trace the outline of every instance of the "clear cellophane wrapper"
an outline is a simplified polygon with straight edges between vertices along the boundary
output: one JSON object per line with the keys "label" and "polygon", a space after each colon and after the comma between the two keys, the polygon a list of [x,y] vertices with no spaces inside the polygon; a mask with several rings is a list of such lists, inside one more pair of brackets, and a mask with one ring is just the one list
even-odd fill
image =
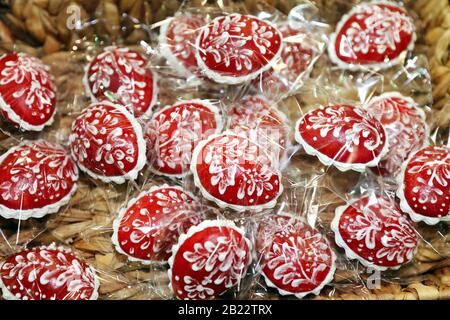
{"label": "clear cellophane wrapper", "polygon": [[[103,37],[102,19],[84,22],[73,32],[79,35],[71,50],[39,57],[49,66],[57,87],[57,112],[54,124],[39,133],[23,133],[6,123],[2,124],[2,147],[6,150],[26,139],[43,139],[69,148],[68,139],[73,121],[91,102],[83,84],[85,68],[102,49],[110,45],[125,46],[138,51],[149,60],[149,66],[158,80],[158,98],[153,113],[183,100],[204,99],[221,114],[222,130],[233,129],[229,111],[247,96],[262,97],[286,116],[278,129],[289,132],[286,143],[276,146],[276,163],[282,175],[283,193],[278,197],[276,206],[256,212],[223,208],[203,197],[190,173],[182,177],[168,177],[151,170],[153,158],[139,173],[137,179],[120,184],[102,182],[80,172],[77,191],[68,204],[58,211],[43,218],[26,220],[2,219],[0,253],[5,258],[23,249],[55,242],[71,249],[93,267],[100,282],[99,299],[175,299],[167,260],[155,264],[129,260],[126,255],[118,252],[112,240],[114,221],[129,202],[143,192],[162,185],[178,186],[199,199],[193,204],[186,204],[180,218],[190,220],[185,211],[194,212],[209,221],[231,220],[242,230],[249,241],[250,262],[233,284],[219,299],[266,299],[295,298],[294,294],[286,296],[267,282],[263,274],[263,262],[272,230],[280,227],[272,224],[271,217],[290,215],[312,228],[328,241],[334,258],[335,272],[322,289],[303,298],[364,298],[410,298],[414,289],[423,296],[436,294],[423,287],[423,281],[437,281],[429,272],[446,265],[449,254],[448,225],[444,222],[431,226],[421,223],[412,224],[420,242],[413,260],[396,270],[375,271],[348,257],[345,251],[336,244],[331,224],[337,208],[351,204],[360,197],[384,196],[395,203],[396,180],[394,176],[376,174],[375,170],[341,172],[333,166],[326,166],[315,157],[309,155],[294,141],[296,121],[310,110],[323,106],[339,104],[362,106],[383,93],[395,91],[412,98],[425,113],[430,132],[427,144],[447,144],[448,128],[442,127],[442,115],[433,111],[432,91],[427,59],[420,45],[420,36],[414,50],[406,53],[401,64],[382,71],[344,71],[331,62],[326,52],[331,33],[342,14],[350,10],[355,5],[342,0],[336,10],[308,1],[302,1],[287,16],[263,2],[233,3],[223,2],[200,4],[196,1],[186,1],[174,16],[153,25],[143,25],[126,16],[122,17],[123,32],[131,34],[136,30],[142,31],[137,42],[129,43],[114,37]],[[171,44],[161,43],[160,30],[178,16],[199,16],[207,22],[219,16],[233,13],[250,14],[279,27],[288,25],[295,31],[288,38],[288,45],[294,48],[297,44],[307,51],[306,60],[300,69],[292,71],[282,57],[275,60],[271,69],[252,79],[239,84],[217,83],[198,70],[188,70],[189,74],[184,73],[166,58]],[[252,128],[256,134],[255,142],[267,148],[273,138],[267,131]],[[152,115],[137,119],[145,132]],[[423,27],[413,12],[409,12],[414,18],[418,36]],[[172,221],[161,221],[158,228],[169,228]],[[240,122],[250,121],[251,114],[243,114]],[[262,224],[269,231],[267,236],[260,233]],[[196,43],[188,43],[192,51],[198,49]],[[109,95],[111,99],[121,99],[116,95]]]}

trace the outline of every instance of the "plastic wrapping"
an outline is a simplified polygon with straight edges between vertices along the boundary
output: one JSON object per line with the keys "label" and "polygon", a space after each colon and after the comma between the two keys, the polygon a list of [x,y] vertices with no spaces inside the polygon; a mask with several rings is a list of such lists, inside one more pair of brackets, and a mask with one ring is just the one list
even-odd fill
{"label": "plastic wrapping", "polygon": [[[13,118],[0,100],[5,118],[0,145],[7,151],[0,159],[0,201],[1,229],[0,252],[3,261],[25,249],[74,252],[83,267],[66,266],[67,257],[51,260],[66,269],[63,285],[69,293],[52,295],[59,287],[47,287],[39,294],[39,273],[25,284],[30,287],[28,292],[10,293],[15,275],[6,261],[0,267],[0,281],[4,299],[185,299],[357,298],[376,298],[394,284],[404,287],[426,277],[426,272],[448,255],[447,231],[450,163],[446,128],[439,127],[440,118],[433,110],[431,81],[427,60],[420,48],[421,25],[413,13],[397,3],[382,4],[396,7],[394,17],[401,15],[402,24],[390,19],[386,32],[359,30],[356,36],[387,36],[387,44],[378,39],[366,43],[389,46],[384,63],[356,63],[338,63],[334,46],[346,12],[358,12],[363,4],[339,2],[339,18],[320,2],[300,1],[287,16],[264,2],[185,2],[174,16],[152,25],[139,24],[129,16],[122,17],[123,32],[144,31],[137,44],[124,43],[118,38],[103,37],[101,19],[83,22],[73,32],[81,36],[71,50],[40,57],[48,65],[55,94],[39,89],[33,102],[55,105],[54,121],[36,129]],[[0,70],[2,86],[8,76],[19,84],[39,81],[30,65],[24,65],[25,82],[18,73]],[[442,146],[440,153],[414,158],[427,146]],[[28,273],[40,260],[32,257],[22,263],[22,272]],[[14,149],[33,139],[38,146],[18,153]],[[18,100],[25,91],[8,94]],[[49,114],[43,106],[36,105],[38,112]],[[377,8],[372,23],[377,27]]]}

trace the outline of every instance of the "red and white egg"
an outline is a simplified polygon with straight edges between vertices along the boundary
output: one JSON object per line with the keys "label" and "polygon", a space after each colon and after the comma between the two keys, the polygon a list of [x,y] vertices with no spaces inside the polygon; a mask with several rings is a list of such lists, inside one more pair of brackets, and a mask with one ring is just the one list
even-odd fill
{"label": "red and white egg", "polygon": [[450,149],[445,146],[430,146],[419,150],[412,154],[408,160],[403,165],[401,171],[397,179],[398,186],[397,193],[402,210],[410,215],[413,220],[417,222],[422,221],[428,224],[435,224],[441,221],[450,221]]}
{"label": "red and white egg", "polygon": [[56,212],[64,205],[68,203],[77,188],[78,170],[76,164],[62,147],[42,140],[26,141],[17,146],[13,147],[0,157],[0,215],[5,218],[23,220],[31,218],[40,218],[48,214]]}
{"label": "red and white egg", "polygon": [[167,106],[154,114],[146,126],[145,135],[147,146],[147,157],[151,170],[158,174],[173,177],[180,178],[189,173],[193,150],[201,140],[207,139],[210,135],[219,133],[222,128],[222,121],[219,109],[213,104],[206,100],[195,99],[191,100],[181,101],[173,105]]}
{"label": "red and white egg", "polygon": [[80,258],[76,257],[72,251],[63,247],[54,244],[47,246],[36,247],[29,249],[25,249],[6,258],[0,265],[0,286],[2,290],[4,299],[11,300],[96,300],[98,296],[99,281],[93,268]]}
{"label": "red and white egg", "polygon": [[266,209],[274,207],[283,189],[281,182],[282,176],[276,165],[274,160],[263,148],[246,136],[237,134],[231,131],[227,131],[221,134],[211,136],[206,140],[201,141],[194,150],[191,167],[195,183],[205,198],[214,202],[222,208],[230,208],[240,212],[248,210],[257,212]]}
{"label": "red and white egg", "polygon": [[229,128],[236,133],[242,133],[246,135],[265,149],[267,153],[275,159],[281,159],[286,153],[286,149],[289,143],[289,120],[281,110],[277,109],[277,105],[260,96],[245,96],[237,102],[233,104],[228,112],[229,122]]}
{"label": "red and white egg", "polygon": [[138,117],[151,115],[153,106],[157,103],[158,88],[156,74],[149,68],[147,59],[137,51],[124,47],[109,46],[103,49],[90,63],[87,67],[83,81],[87,93],[91,98],[93,102],[111,100],[126,106],[132,114]]}
{"label": "red and white egg", "polygon": [[233,13],[228,15],[215,18],[212,22],[202,28],[202,30],[196,41],[196,58],[201,73],[215,82],[227,84],[240,84],[254,79],[269,69],[280,58],[282,46],[283,37],[280,31],[270,23],[253,16]]}
{"label": "red and white egg", "polygon": [[124,183],[127,180],[135,180],[139,172],[144,166],[146,162],[146,146],[141,126],[134,117],[124,106],[105,101],[101,102],[92,104],[81,113],[72,124],[72,132],[69,138],[71,152],[74,159],[81,170],[93,178],[106,182]]}
{"label": "red and white egg", "polygon": [[137,197],[130,200],[126,206],[120,210],[118,217],[114,220],[112,241],[117,251],[127,256],[130,261],[138,261],[146,264],[154,262],[167,262],[172,252],[172,246],[177,243],[179,236],[186,233],[191,226],[196,225],[203,221],[205,217],[199,206],[195,197],[180,187],[176,186],[162,185],[164,186],[155,186],[146,191],[141,192]]}
{"label": "red and white egg", "polygon": [[348,105],[333,105],[325,108],[321,107],[307,113],[297,121],[295,135],[297,142],[301,144],[307,154],[317,157],[324,165],[328,166],[332,165],[342,171],[352,170],[360,172],[364,172],[366,168],[378,166],[381,160],[387,154],[389,145],[386,131],[382,124],[365,110],[361,108]]}
{"label": "red and white egg", "polygon": [[344,206],[338,207],[331,226],[335,234],[335,240],[338,245],[344,249],[348,258],[357,260],[367,267],[372,267],[380,270],[393,269],[397,269],[411,261],[416,253],[418,247],[419,237],[408,216],[401,211],[399,206],[395,201],[384,196],[373,195],[364,196]]}
{"label": "red and white egg", "polygon": [[310,294],[318,295],[324,287],[332,281],[335,270],[335,256],[325,236],[297,218],[283,214],[281,215],[272,215],[265,217],[259,226],[257,236],[257,251],[260,256],[259,267],[267,285],[275,289],[282,295],[294,295],[298,298],[302,298]]}
{"label": "red and white egg", "polygon": [[170,18],[161,25],[159,39],[162,55],[166,58],[169,65],[177,71],[180,75],[189,76],[198,74],[198,67],[195,54],[196,52],[196,39],[200,32],[202,27],[206,24],[206,20],[202,16],[193,14],[182,14]]}
{"label": "red and white egg", "polygon": [[23,131],[41,131],[44,127],[52,124],[53,122],[56,110],[56,89],[53,78],[49,71],[49,67],[43,64],[39,59],[24,53],[18,53],[14,52],[0,56],[0,111],[4,118]]}
{"label": "red and white egg", "polygon": [[316,39],[312,39],[308,33],[301,29],[293,28],[286,23],[279,26],[279,30],[282,34],[283,38],[283,44],[280,58],[272,68],[263,73],[261,77],[254,80],[254,84],[258,92],[262,92],[266,96],[276,99],[281,96],[288,94],[297,90],[302,82],[309,73],[309,70],[318,56],[320,51],[317,47]]}
{"label": "red and white egg", "polygon": [[368,112],[381,122],[386,131],[390,145],[388,153],[375,170],[380,173],[386,175],[395,175],[411,153],[423,147],[427,142],[429,131],[424,111],[418,107],[416,102],[412,98],[404,96],[397,92],[387,92],[369,101],[365,108]]}
{"label": "red and white egg", "polygon": [[208,300],[217,298],[224,293],[236,287],[245,276],[252,259],[251,254],[252,246],[250,240],[246,237],[243,229],[239,228],[230,220],[208,220],[190,228],[188,232],[180,237],[178,242],[172,249],[172,255],[168,262],[170,267],[168,272],[171,288],[177,298],[195,300]]}
{"label": "red and white egg", "polygon": [[377,1],[357,4],[349,13],[342,17],[337,26],[335,33],[332,35],[329,47],[329,56],[331,60],[341,68],[353,70],[363,70],[368,68],[385,69],[400,63],[406,52],[413,49],[416,38],[414,23],[412,19],[404,8],[392,2],[384,1]]}

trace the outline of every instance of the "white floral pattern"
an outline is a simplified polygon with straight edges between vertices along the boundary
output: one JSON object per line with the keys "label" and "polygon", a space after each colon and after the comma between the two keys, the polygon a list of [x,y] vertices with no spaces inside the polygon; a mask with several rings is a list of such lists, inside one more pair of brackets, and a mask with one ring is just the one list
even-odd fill
{"label": "white floral pattern", "polygon": [[[87,160],[94,161],[99,164],[97,170],[105,170],[100,168],[100,164],[114,165],[123,170],[125,166],[135,164],[138,151],[132,139],[133,135],[124,132],[125,129],[129,131],[131,125],[124,120],[125,116],[120,110],[113,107],[101,104],[97,104],[85,109],[73,124],[72,129],[72,134],[70,138],[72,153],[74,157],[78,162],[83,164]],[[89,149],[95,150],[94,158],[89,158]]]}
{"label": "white floral pattern", "polygon": [[259,96],[246,96],[233,106],[229,113],[230,125],[230,129],[237,133],[244,134],[261,147],[265,149],[267,153],[275,159],[282,158],[286,152],[286,147],[290,129],[288,125],[286,116],[279,110],[275,107],[272,107],[270,102]]}
{"label": "white floral pattern", "polygon": [[353,108],[354,114],[347,112],[348,108],[340,106],[329,107],[307,116],[307,120],[309,124],[306,128],[310,127],[314,130],[320,130],[320,134],[321,138],[326,138],[330,135],[334,138],[344,137],[343,148],[349,152],[352,153],[362,146],[369,151],[373,151],[379,148],[384,143],[379,129],[374,125],[373,118],[369,116],[366,112],[358,108]]}
{"label": "white floral pattern", "polygon": [[[226,288],[231,288],[242,278],[247,267],[249,256],[247,245],[243,237],[239,241],[233,237],[233,232],[228,235],[220,236],[213,240],[202,243],[197,243],[193,246],[194,251],[184,251],[183,258],[190,263],[192,271],[197,272],[206,271],[206,276],[200,281],[195,280],[190,277],[184,277],[184,290],[188,293],[188,297],[192,299],[220,294],[220,292],[215,292],[216,286],[221,285]],[[213,287],[208,287],[208,285],[213,285]]]}
{"label": "white floral pattern", "polygon": [[442,199],[446,190],[448,190],[450,183],[450,151],[444,147],[431,147],[418,152],[410,161],[407,167],[406,174],[417,175],[415,186],[412,188],[412,192],[416,195],[418,203],[422,205],[425,204],[430,204],[435,205]]}
{"label": "white floral pattern", "polygon": [[[266,192],[270,192],[274,190],[272,180],[275,173],[270,160],[260,149],[258,145],[245,138],[231,135],[224,135],[212,143],[205,146],[206,152],[204,162],[209,165],[209,172],[211,176],[210,182],[212,186],[218,186],[218,190],[221,195],[225,194],[230,186],[236,186],[236,177],[239,176],[241,180],[237,194],[237,198],[243,200],[246,196],[251,197],[255,196],[260,197]],[[258,164],[259,170],[253,168],[243,168],[246,162]]]}
{"label": "white floral pattern", "polygon": [[[185,15],[174,16],[167,27],[167,31],[162,36],[167,38],[161,39],[161,43],[166,43],[170,52],[175,58],[178,63],[181,63],[182,67],[190,71],[196,71],[197,67],[197,64],[195,56],[195,41],[197,36],[205,22],[201,16],[189,14]],[[173,62],[167,57],[169,63]],[[176,64],[175,67],[179,67]]]}
{"label": "white floral pattern", "polygon": [[82,261],[75,257],[71,252],[60,247],[51,246],[26,250],[11,257],[3,264],[0,271],[3,283],[7,285],[8,289],[17,297],[24,299],[89,299],[95,294],[95,275],[92,269]]}
{"label": "white floral pattern", "polygon": [[[131,77],[133,72],[136,72],[141,75],[145,73],[144,63],[137,53],[126,48],[106,47],[96,58],[94,63],[90,67],[89,81],[92,87],[92,92],[96,94],[104,90],[108,89],[111,83],[111,77],[114,73],[119,72],[121,73],[121,78],[126,84],[130,84],[132,81]],[[122,74],[122,68],[125,72]]]}
{"label": "white floral pattern", "polygon": [[[396,266],[401,265],[411,260],[417,248],[418,239],[412,226],[408,219],[400,212],[396,203],[383,197],[366,197],[361,199],[354,203],[341,215],[339,228],[342,236],[342,232],[345,232],[344,240],[348,245],[352,245],[352,249],[365,260],[376,265],[386,266],[387,265]],[[387,260],[387,264],[382,260]]]}
{"label": "white floral pattern", "polygon": [[[211,134],[216,132],[218,128],[215,117],[215,112],[202,105],[183,103],[178,105],[173,106],[154,115],[147,126],[146,135],[149,145],[148,158],[150,163],[161,172],[176,172],[181,174],[189,170],[189,166],[191,162],[193,150],[198,142],[206,138]],[[208,133],[208,128],[211,128]]]}
{"label": "white floral pattern", "polygon": [[23,197],[24,193],[37,196],[41,195],[42,185],[45,181],[46,185],[51,193],[57,194],[69,192],[78,177],[75,165],[63,149],[50,144],[43,140],[40,140],[20,145],[13,150],[14,163],[1,163],[7,170],[9,179],[3,180],[0,184],[0,194],[2,199],[18,201]]}
{"label": "white floral pattern", "polygon": [[268,247],[262,249],[262,266],[265,277],[275,286],[285,292],[296,293],[307,292],[319,287],[323,284],[328,273],[332,272],[333,256],[329,245],[327,241],[320,233],[315,231],[297,219],[282,216],[277,220],[273,220],[268,222],[266,233],[260,235],[267,238],[263,241]]}
{"label": "white floral pattern", "polygon": [[[232,14],[214,19],[211,26],[206,27],[202,33],[200,45],[202,50],[202,55],[208,54],[212,56],[216,64],[222,64],[226,67],[231,67],[231,70],[249,72],[261,66],[254,64],[263,64],[267,61],[259,61],[258,55],[264,56],[272,50],[274,50],[272,40],[279,36],[274,28],[264,22],[239,14]],[[243,32],[249,27],[252,33],[245,37]],[[251,50],[251,46],[255,47],[258,52]]]}
{"label": "white floral pattern", "polygon": [[381,6],[376,4],[367,4],[360,6],[356,13],[357,22],[353,22],[350,27],[346,31],[345,36],[352,49],[350,52],[367,54],[372,47],[375,47],[378,54],[383,54],[387,49],[396,50],[397,46],[401,41],[401,33],[413,34],[414,30],[412,19],[402,12],[391,10],[390,8]]}
{"label": "white floral pattern", "polygon": [[380,165],[390,173],[396,173],[400,168],[402,164],[409,156],[413,152],[419,149],[423,146],[428,135],[428,128],[423,115],[418,108],[412,99],[403,97],[395,92],[393,93],[386,93],[370,102],[366,109],[371,114],[382,123],[389,138],[390,146],[386,160]]}
{"label": "white floral pattern", "polygon": [[[16,99],[24,98],[25,104],[33,116],[43,119],[49,116],[53,113],[55,94],[55,89],[52,78],[49,72],[49,68],[38,59],[27,55],[23,53],[18,53],[16,59],[11,59],[5,63],[5,67],[1,70],[0,85],[5,86],[9,85],[13,86],[12,97]],[[26,87],[23,85],[29,83]]]}
{"label": "white floral pattern", "polygon": [[190,226],[199,224],[203,219],[203,215],[197,211],[192,198],[177,188],[163,187],[149,193],[144,193],[136,202],[136,203],[127,209],[120,221],[118,240],[122,250],[134,257],[141,257],[143,253],[150,260],[164,259],[166,255],[171,253],[172,246],[178,239],[179,235],[185,233]]}
{"label": "white floral pattern", "polygon": [[153,96],[155,88],[149,87],[154,84],[149,84],[146,75],[149,71],[146,67],[145,59],[135,51],[126,48],[109,46],[105,48],[101,53],[97,55],[90,65],[87,74],[87,81],[94,97],[98,97],[104,95],[106,91],[110,91],[118,101],[125,105],[134,107],[137,112],[145,111],[148,106],[146,102],[146,92],[151,89]]}
{"label": "white floral pattern", "polygon": [[187,293],[187,297],[190,299],[195,299],[206,300],[211,298],[215,296],[215,291],[207,286],[204,285],[197,280],[189,276],[185,276],[184,278],[184,282],[185,284],[184,289]]}

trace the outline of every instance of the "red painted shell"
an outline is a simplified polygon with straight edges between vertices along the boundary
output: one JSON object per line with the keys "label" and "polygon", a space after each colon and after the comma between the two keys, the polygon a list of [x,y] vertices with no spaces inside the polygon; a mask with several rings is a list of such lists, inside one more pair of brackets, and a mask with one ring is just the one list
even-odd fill
{"label": "red painted shell", "polygon": [[351,259],[356,259],[366,266],[384,270],[391,268],[396,269],[410,262],[413,258],[418,247],[418,237],[410,221],[406,215],[401,212],[399,207],[394,201],[382,196],[378,196],[372,195],[363,197],[353,202],[348,205],[337,208],[335,217],[332,222],[332,228],[335,234],[335,241],[340,247],[344,248],[347,256]]}
{"label": "red painted shell", "polygon": [[136,179],[138,172],[144,167],[146,160],[146,147],[141,127],[137,121],[123,106],[104,101],[99,103],[92,104],[82,112],[82,114],[72,123],[72,133],[69,138],[70,146],[73,157],[76,161],[81,170],[85,172],[92,177],[107,182],[123,183],[126,180],[132,180]]}
{"label": "red painted shell", "polygon": [[276,28],[267,22],[252,16],[234,13],[229,15],[217,17],[209,24],[205,26],[197,39],[196,45],[197,49],[196,56],[198,65],[202,73],[215,82],[230,84],[237,84],[254,79],[263,72],[269,69],[276,59],[280,58],[282,39],[282,35]]}
{"label": "red painted shell", "polygon": [[196,50],[196,40],[202,28],[206,23],[205,19],[199,15],[188,14],[184,15],[178,15],[173,17],[161,26],[160,31],[159,41],[161,48],[162,55],[166,58],[168,63],[180,74],[184,76],[188,76],[198,73],[198,67],[195,54]]}
{"label": "red painted shell", "polygon": [[24,53],[9,53],[0,57],[0,111],[4,117],[22,130],[27,131],[40,131],[46,126],[52,124],[55,113],[56,100],[55,89],[53,78],[49,72],[49,68],[38,59],[30,56]]}
{"label": "red painted shell", "polygon": [[429,132],[428,126],[425,121],[425,113],[419,109],[413,99],[403,96],[399,93],[395,92],[387,92],[371,100],[365,108],[368,112],[381,122],[385,129],[388,137],[390,148],[385,158],[375,170],[381,174],[388,175],[396,174],[399,170],[401,166],[411,153],[423,147],[427,141]]}
{"label": "red painted shell", "polygon": [[110,46],[103,49],[91,62],[87,67],[83,81],[86,89],[87,94],[91,97],[93,102],[107,100],[113,98],[118,103],[127,106],[132,113],[137,117],[145,115],[150,115],[153,107],[157,101],[158,88],[155,74],[148,67],[148,61],[138,52],[127,48]]}
{"label": "red painted shell", "polygon": [[332,61],[337,64],[342,68],[354,70],[363,69],[368,67],[379,68],[387,68],[400,62],[400,57],[405,51],[413,49],[416,38],[414,30],[414,25],[413,21],[404,8],[398,6],[391,2],[382,2],[372,3],[363,3],[358,5],[340,20],[337,26],[336,31],[331,37],[331,41],[329,47],[329,55]]}
{"label": "red painted shell", "polygon": [[47,214],[57,212],[61,206],[67,204],[77,188],[78,170],[75,163],[61,146],[51,144],[43,140],[26,141],[12,148],[0,157],[0,215],[5,218],[11,218],[23,220],[30,218],[40,218]]}
{"label": "red painted shell", "polygon": [[239,284],[244,276],[251,261],[251,242],[245,237],[244,232],[229,220],[209,220],[190,228],[187,234],[182,235],[177,244],[172,248],[173,253],[169,261],[169,273],[170,286],[177,298],[181,299],[204,300],[214,299]]}
{"label": "red painted shell", "polygon": [[228,207],[238,211],[252,210],[257,211],[275,206],[278,196],[282,193],[281,174],[274,166],[274,162],[264,149],[246,137],[228,131],[222,134],[210,136],[207,140],[200,142],[195,149],[193,154],[191,168],[196,186],[200,189],[204,197],[215,202],[221,207]]}
{"label": "red painted shell", "polygon": [[172,246],[176,244],[180,235],[186,233],[191,226],[196,225],[204,220],[204,216],[198,205],[195,204],[196,199],[190,194],[184,191],[181,187],[164,185],[162,186],[156,186],[147,191],[142,192],[137,198],[130,200],[126,207],[122,209],[113,224],[114,231],[112,239],[117,251],[128,256],[129,260],[134,261],[139,261],[144,263],[157,262],[166,262],[169,258],[172,252]]}
{"label": "red painted shell", "polygon": [[441,221],[450,221],[450,148],[442,146],[431,146],[422,149],[412,154],[402,167],[401,173],[398,177],[398,186],[397,195],[401,201],[400,203],[403,211],[408,213],[414,221],[423,221],[429,224],[435,224]]}
{"label": "red painted shell", "polygon": [[49,246],[36,247],[31,249],[27,249],[8,257],[0,266],[0,283],[3,293],[3,298],[9,300],[96,300],[98,296],[99,281],[96,276],[94,270],[85,262],[74,255],[72,251],[53,244]]}
{"label": "red painted shell", "polygon": [[189,173],[193,150],[199,142],[220,131],[222,127],[222,122],[220,113],[217,107],[205,100],[199,100],[181,101],[171,106],[167,106],[153,115],[151,119],[147,124],[145,137],[147,142],[147,158],[153,172],[172,177],[182,177]]}
{"label": "red painted shell", "polygon": [[265,149],[267,153],[275,159],[282,158],[285,154],[289,136],[289,121],[283,112],[279,110],[268,101],[261,96],[245,96],[232,106],[228,113],[230,121],[229,128],[236,133],[242,133],[246,135]]}
{"label": "red painted shell", "polygon": [[265,279],[267,285],[276,289],[283,295],[294,295],[300,299],[309,294],[318,294],[333,278],[335,270],[335,256],[326,238],[308,225],[296,218],[285,215],[270,215],[262,221],[258,230],[257,242],[257,250],[260,255],[260,268]]}
{"label": "red painted shell", "polygon": [[261,79],[255,79],[255,85],[259,91],[263,92],[265,96],[269,96],[275,98],[294,91],[298,89],[301,80],[305,78],[309,73],[308,71],[316,59],[319,53],[316,47],[317,45],[311,37],[307,33],[300,29],[293,29],[287,24],[279,26],[279,30],[282,34],[283,38],[283,45],[281,53],[281,57],[275,67],[263,73]]}
{"label": "red painted shell", "polygon": [[385,156],[388,151],[388,142],[385,130],[381,123],[361,108],[345,105],[336,105],[325,108],[318,108],[304,115],[296,124],[296,139],[303,147],[308,154],[318,157],[321,162],[328,166],[333,165],[342,171],[353,170],[362,172],[368,167],[373,167],[378,165],[381,159]]}

